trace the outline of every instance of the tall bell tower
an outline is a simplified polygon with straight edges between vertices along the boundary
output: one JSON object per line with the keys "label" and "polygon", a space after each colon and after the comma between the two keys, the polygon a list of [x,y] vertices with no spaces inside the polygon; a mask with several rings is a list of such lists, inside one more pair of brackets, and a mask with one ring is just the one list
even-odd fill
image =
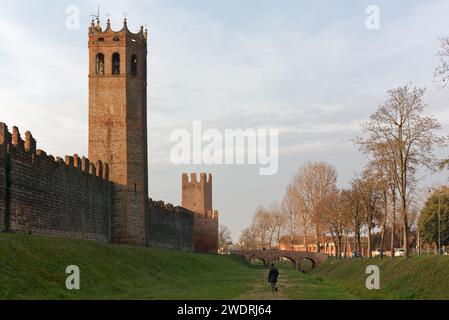
{"label": "tall bell tower", "polygon": [[121,31],[113,31],[109,20],[104,31],[99,22],[92,21],[89,32],[89,157],[93,162],[98,160],[108,163],[110,169],[109,176],[113,186],[112,242],[117,243],[125,243],[143,245],[148,244],[148,234],[146,216],[146,205],[148,197],[148,159],[147,136],[147,32],[142,26],[139,33],[133,33],[129,31],[126,19]]}

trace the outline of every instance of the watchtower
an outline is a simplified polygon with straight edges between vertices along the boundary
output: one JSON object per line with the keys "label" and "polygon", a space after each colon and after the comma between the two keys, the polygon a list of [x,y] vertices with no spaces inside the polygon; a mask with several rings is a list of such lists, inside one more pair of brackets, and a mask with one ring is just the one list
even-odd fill
{"label": "watchtower", "polygon": [[183,174],[182,179],[182,207],[183,207],[195,213],[199,216],[206,217],[207,212],[212,210],[212,175],[210,174],[208,175],[204,173],[200,174],[200,178],[198,181],[198,176],[195,172],[189,175],[187,174]]}
{"label": "watchtower", "polygon": [[92,21],[89,32],[89,158],[93,161],[99,160],[109,164],[109,177],[113,185],[112,241],[116,243],[147,244],[147,237],[145,208],[148,196],[147,111],[147,43],[148,33],[142,26],[137,34],[129,31],[126,19],[121,30],[113,31],[108,18],[106,29],[101,28],[100,21]]}
{"label": "watchtower", "polygon": [[187,174],[182,174],[182,207],[183,207],[195,213],[194,222],[194,241],[195,251],[201,252],[218,253],[218,237],[219,215],[218,211],[213,211],[212,198],[212,175],[203,173],[199,175],[199,181],[196,172],[189,175]]}

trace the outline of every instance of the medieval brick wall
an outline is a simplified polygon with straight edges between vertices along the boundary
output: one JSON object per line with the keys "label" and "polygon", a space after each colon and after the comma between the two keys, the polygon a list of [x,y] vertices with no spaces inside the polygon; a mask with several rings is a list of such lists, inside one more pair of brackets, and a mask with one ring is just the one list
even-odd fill
{"label": "medieval brick wall", "polygon": [[219,227],[218,218],[218,213],[216,212],[213,218],[210,214],[206,217],[202,217],[195,215],[194,220],[194,233],[195,251],[201,253],[218,253],[218,231]]}
{"label": "medieval brick wall", "polygon": [[194,244],[193,240],[194,236],[193,232],[194,228],[194,222],[193,213],[183,208],[170,205],[163,202],[154,202],[149,199],[147,207],[147,213],[149,236],[149,246],[174,249],[189,251],[194,251]]}
{"label": "medieval brick wall", "polygon": [[8,132],[6,125],[0,123],[0,147],[1,151],[0,158],[0,215],[3,215],[1,224],[3,231],[53,235],[110,242],[111,206],[111,183],[107,181],[108,167],[99,162],[95,165],[90,163],[87,158],[68,157],[64,160],[50,156],[40,150],[36,150],[36,142],[28,131],[24,142],[21,138],[18,129],[14,127],[12,135]]}
{"label": "medieval brick wall", "polygon": [[[109,166],[99,161],[94,165],[85,158],[67,156],[65,160],[51,156],[40,150],[36,150],[36,141],[28,131],[24,142],[21,137],[18,129],[14,127],[12,135],[5,124],[0,123],[0,231],[51,235],[108,242],[112,242],[112,223],[114,190],[113,183],[109,182]],[[194,214],[189,210],[160,202],[154,202],[147,199],[144,228],[148,230],[146,244],[153,247],[168,248],[189,251],[194,251]]]}
{"label": "medieval brick wall", "polygon": [[6,153],[6,149],[0,140],[0,232],[6,231],[7,226],[6,222],[7,214],[7,176],[8,158]]}

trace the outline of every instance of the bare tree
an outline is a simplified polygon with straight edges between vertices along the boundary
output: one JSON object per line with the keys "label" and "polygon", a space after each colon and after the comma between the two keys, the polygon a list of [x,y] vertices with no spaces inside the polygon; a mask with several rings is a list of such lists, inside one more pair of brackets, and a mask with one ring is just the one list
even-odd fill
{"label": "bare tree", "polygon": [[282,229],[284,222],[284,217],[282,213],[281,206],[277,203],[272,203],[268,209],[261,208],[258,213],[257,218],[259,225],[265,227],[268,240],[268,248],[271,249],[273,248],[273,242],[276,241],[278,249],[280,248],[281,236]]}
{"label": "bare tree", "polygon": [[343,256],[346,258],[348,254],[350,238],[350,234],[353,230],[354,224],[354,203],[353,194],[352,190],[347,189],[339,190],[338,199],[338,209],[342,212],[340,213],[341,219],[341,225],[343,233],[344,241]]}
{"label": "bare tree", "polygon": [[270,241],[269,246],[271,247],[272,236],[271,234],[271,238],[269,233],[270,231],[270,216],[268,211],[263,207],[259,207],[256,211],[256,212],[253,219],[253,224],[255,228],[257,231],[258,238],[260,241],[260,249],[266,249],[266,244],[267,236]]}
{"label": "bare tree", "polygon": [[393,176],[396,183],[400,200],[405,254],[409,256],[409,230],[407,201],[410,190],[410,185],[419,166],[435,167],[436,159],[433,153],[434,145],[441,145],[445,144],[445,138],[436,135],[434,131],[442,128],[437,120],[431,117],[423,116],[425,106],[422,101],[425,90],[418,88],[411,89],[407,85],[388,91],[389,98],[384,104],[380,105],[377,111],[370,117],[370,121],[362,124],[364,136],[356,141],[366,153],[372,154],[379,145],[385,146],[387,158],[393,171]]}
{"label": "bare tree", "polygon": [[309,245],[308,240],[309,232],[311,228],[311,216],[309,212],[305,207],[304,200],[301,194],[301,187],[298,182],[296,175],[295,177],[287,189],[287,193],[285,199],[286,206],[289,211],[288,223],[290,226],[290,235],[292,250],[294,249],[295,231],[295,227],[296,219],[298,219],[298,223],[297,228],[299,236],[301,234],[303,238],[303,242],[306,251],[309,251]]}
{"label": "bare tree", "polygon": [[253,223],[251,226],[243,230],[240,237],[239,241],[239,245],[242,249],[249,250],[254,250],[258,248],[257,241],[257,231]]}
{"label": "bare tree", "polygon": [[351,183],[351,189],[346,191],[342,193],[342,197],[347,201],[351,211],[352,219],[352,227],[354,231],[354,246],[361,254],[362,250],[361,241],[361,237],[362,229],[364,225],[363,204],[361,194],[359,191],[358,185],[361,183],[361,180],[356,178]]}
{"label": "bare tree", "polygon": [[[320,252],[320,235],[322,231],[321,220],[322,213],[327,197],[332,193],[336,191],[336,184],[337,174],[335,168],[330,164],[322,162],[317,162],[313,163],[309,163],[300,168],[292,183],[293,188],[301,207],[302,207],[307,218],[313,225],[317,247],[317,251]],[[307,229],[307,226],[304,226],[305,230]]]}
{"label": "bare tree", "polygon": [[391,165],[391,163],[388,159],[387,148],[385,145],[375,145],[372,150],[372,160],[368,165],[375,179],[378,190],[381,194],[380,205],[382,208],[382,215],[379,222],[381,229],[381,259],[384,255],[387,225],[389,218],[389,210],[391,207],[392,214],[393,216],[391,229],[393,234],[392,240],[394,237],[395,227],[396,197],[396,182],[394,178],[394,169]]}
{"label": "bare tree", "polygon": [[368,257],[372,258],[372,231],[375,227],[379,216],[379,208],[380,194],[376,178],[371,168],[367,168],[363,173],[361,179],[357,180],[357,184],[355,186],[359,199],[360,208],[364,219],[363,223],[366,227],[367,231],[368,253]]}
{"label": "bare tree", "polygon": [[229,250],[229,248],[232,244],[232,238],[230,229],[227,226],[220,224],[219,227],[218,237],[219,249],[220,252],[225,252]]}
{"label": "bare tree", "polygon": [[440,60],[439,64],[436,69],[435,72],[435,77],[439,79],[442,83],[443,88],[447,85],[449,78],[449,37],[444,37],[440,39],[440,48],[438,52],[438,53]]}
{"label": "bare tree", "polygon": [[279,203],[274,203],[270,208],[270,213],[272,216],[272,222],[275,227],[275,232],[277,247],[277,249],[281,250],[281,239],[283,230],[286,223],[285,215],[283,214],[282,207]]}
{"label": "bare tree", "polygon": [[331,235],[333,239],[336,249],[336,257],[341,258],[343,251],[342,249],[343,245],[343,239],[345,235],[345,230],[347,230],[351,217],[351,212],[350,203],[346,200],[341,192],[336,191],[328,195],[325,208],[323,212],[323,220],[326,227],[328,231]]}
{"label": "bare tree", "polygon": [[287,191],[282,202],[282,207],[284,218],[284,225],[285,229],[290,241],[290,247],[293,252],[294,249],[294,243],[299,231],[300,217],[300,211],[301,209],[299,205],[299,201],[294,189],[291,185],[287,187]]}
{"label": "bare tree", "polygon": [[367,228],[368,257],[372,258],[372,231],[376,226],[381,215],[380,212],[381,190],[379,186],[379,182],[375,172],[373,168],[367,167],[362,174],[362,178],[358,186],[358,191],[360,194],[362,204],[365,217],[365,224]]}
{"label": "bare tree", "polygon": [[268,249],[272,249],[273,245],[273,241],[277,232],[278,225],[277,222],[277,217],[278,213],[276,207],[275,209],[273,204],[271,208],[265,211],[264,219],[266,219],[266,223],[268,238]]}
{"label": "bare tree", "polygon": [[[435,77],[441,81],[442,87],[446,87],[449,80],[449,37],[447,36],[440,39],[440,47],[438,53],[440,60],[439,64],[435,71]],[[449,159],[444,159],[439,164],[440,169],[449,168]]]}

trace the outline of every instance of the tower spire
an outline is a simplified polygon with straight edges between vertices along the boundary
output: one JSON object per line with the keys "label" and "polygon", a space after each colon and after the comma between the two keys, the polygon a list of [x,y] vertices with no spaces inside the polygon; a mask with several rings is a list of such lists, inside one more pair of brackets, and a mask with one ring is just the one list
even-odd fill
{"label": "tower spire", "polygon": [[110,29],[111,25],[110,16],[112,16],[108,13],[106,14],[107,20],[107,29]]}
{"label": "tower spire", "polygon": [[124,21],[124,26],[127,26],[127,13],[125,13],[127,12],[123,13]]}

